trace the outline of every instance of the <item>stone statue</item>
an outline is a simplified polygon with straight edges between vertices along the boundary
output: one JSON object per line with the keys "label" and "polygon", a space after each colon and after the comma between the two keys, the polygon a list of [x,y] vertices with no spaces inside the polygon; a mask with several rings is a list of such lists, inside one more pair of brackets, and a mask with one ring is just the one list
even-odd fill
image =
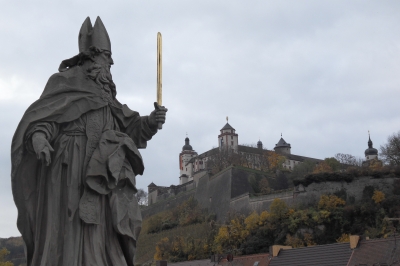
{"label": "stone statue", "polygon": [[141,228],[141,216],[136,197],[135,176],[143,174],[144,166],[138,148],[146,148],[147,143],[157,131],[158,123],[165,123],[166,108],[155,104],[156,108],[149,116],[141,116],[116,100],[116,88],[109,69],[113,63],[109,36],[100,18],[92,25],[89,17],[84,21],[79,34],[79,54],[62,62],[58,73],[51,76],[40,98],[28,108],[19,124],[12,141],[11,157],[12,161],[12,189],[18,212],[17,226],[26,244],[27,265],[60,266],[100,266],[123,265],[133,266],[137,239]]}

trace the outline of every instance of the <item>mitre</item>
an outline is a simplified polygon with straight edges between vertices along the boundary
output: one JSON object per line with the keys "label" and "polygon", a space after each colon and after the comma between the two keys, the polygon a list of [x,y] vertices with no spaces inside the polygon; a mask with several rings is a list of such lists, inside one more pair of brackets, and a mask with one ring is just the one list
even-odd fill
{"label": "mitre", "polygon": [[91,21],[88,16],[83,23],[80,30],[78,38],[79,51],[80,53],[88,50],[90,46],[94,46],[100,49],[110,51],[111,53],[111,44],[109,36],[105,27],[100,17],[97,18],[93,27]]}

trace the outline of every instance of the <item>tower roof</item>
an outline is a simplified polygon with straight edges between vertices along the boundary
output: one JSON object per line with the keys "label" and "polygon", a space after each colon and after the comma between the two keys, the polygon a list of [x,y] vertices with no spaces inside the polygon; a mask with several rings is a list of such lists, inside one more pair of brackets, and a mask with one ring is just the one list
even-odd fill
{"label": "tower roof", "polygon": [[376,155],[378,154],[378,150],[374,148],[373,149],[373,144],[370,138],[370,137],[369,135],[368,147],[369,148],[365,150],[365,156],[372,155]]}
{"label": "tower roof", "polygon": [[220,130],[226,130],[230,129],[235,130],[229,123],[225,123],[227,124]]}
{"label": "tower roof", "polygon": [[182,151],[189,150],[187,151],[192,151],[193,149],[191,145],[189,143],[190,141],[188,137],[186,137],[185,140],[185,145],[182,147]]}
{"label": "tower roof", "polygon": [[152,182],[147,186],[150,187],[156,187],[156,185]]}
{"label": "tower roof", "polygon": [[279,141],[275,146],[275,148],[282,147],[290,147],[290,144],[288,143],[281,137]]}

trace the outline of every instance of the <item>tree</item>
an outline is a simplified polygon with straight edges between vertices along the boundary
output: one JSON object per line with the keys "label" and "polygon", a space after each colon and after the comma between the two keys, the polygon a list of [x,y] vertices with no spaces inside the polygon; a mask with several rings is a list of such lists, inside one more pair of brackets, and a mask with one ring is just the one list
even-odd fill
{"label": "tree", "polygon": [[372,201],[373,199],[376,204],[377,204],[381,202],[385,199],[385,195],[382,191],[376,190],[375,189],[372,197]]}
{"label": "tree", "polygon": [[136,197],[138,201],[139,205],[147,205],[148,203],[148,193],[142,189],[138,189],[138,192],[136,193]]}
{"label": "tree", "polygon": [[325,162],[329,165],[332,170],[332,171],[336,171],[340,169],[340,162],[336,159],[332,157],[330,158],[325,158],[324,161]]}
{"label": "tree", "polygon": [[9,261],[5,261],[6,256],[10,253],[6,248],[2,248],[0,251],[0,266],[14,266],[14,264],[13,263]]}
{"label": "tree", "polygon": [[356,158],[355,156],[349,154],[337,153],[334,158],[341,164],[345,167],[348,166],[355,166],[359,167],[362,166],[362,161],[364,161],[360,158]]}
{"label": "tree", "polygon": [[312,173],[316,164],[315,163],[314,161],[308,160],[304,160],[302,163],[295,165],[293,169],[291,174],[293,178],[302,178],[306,175]]}
{"label": "tree", "polygon": [[317,173],[332,172],[332,168],[331,167],[327,162],[323,161],[321,162],[317,165],[315,167],[313,173]]}
{"label": "tree", "polygon": [[266,177],[263,177],[259,182],[259,186],[261,194],[262,193],[269,193],[271,190],[269,183]]}
{"label": "tree", "polygon": [[386,144],[380,146],[380,150],[381,150],[380,154],[381,158],[385,164],[392,165],[400,165],[400,131],[396,133],[393,133],[395,134],[389,136]]}
{"label": "tree", "polygon": [[269,163],[269,169],[274,171],[283,168],[283,164],[285,161],[285,157],[275,152],[271,151],[266,151],[267,155],[268,165]]}
{"label": "tree", "polygon": [[333,211],[334,210],[339,206],[343,206],[347,203],[342,199],[340,198],[335,195],[322,195],[318,204],[318,208],[321,210]]}

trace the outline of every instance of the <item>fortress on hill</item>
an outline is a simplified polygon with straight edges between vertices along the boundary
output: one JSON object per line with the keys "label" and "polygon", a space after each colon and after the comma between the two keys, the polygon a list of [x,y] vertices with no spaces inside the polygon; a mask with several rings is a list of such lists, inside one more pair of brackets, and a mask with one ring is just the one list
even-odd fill
{"label": "fortress on hill", "polygon": [[[370,177],[362,177],[351,183],[335,182],[327,182],[305,186],[301,185],[284,190],[277,191],[272,190],[262,195],[256,194],[250,181],[266,177],[270,184],[274,183],[277,175],[260,171],[263,163],[263,154],[267,153],[271,156],[279,156],[282,167],[287,172],[292,170],[297,165],[302,163],[306,160],[319,164],[323,160],[292,154],[290,145],[281,137],[272,151],[264,149],[261,141],[257,141],[257,147],[239,145],[238,135],[235,129],[227,122],[218,135],[218,146],[201,154],[197,153],[190,144],[189,138],[185,137],[185,143],[179,156],[179,185],[172,185],[168,187],[158,186],[152,182],[148,187],[148,206],[143,208],[142,213],[145,218],[168,209],[175,207],[191,197],[195,198],[203,208],[207,208],[209,212],[217,215],[217,220],[224,220],[228,212],[236,212],[247,214],[253,211],[261,211],[267,209],[275,198],[279,198],[285,201],[290,205],[302,204],[311,202],[323,194],[331,194],[344,189],[354,199],[361,199],[361,195],[365,186],[372,185],[390,194],[394,178],[374,180]],[[229,165],[217,172],[211,170],[212,164],[221,157],[232,154],[246,158],[247,166]],[[368,147],[365,151],[365,158],[367,163],[378,158],[378,152],[373,146],[369,137]]]}

